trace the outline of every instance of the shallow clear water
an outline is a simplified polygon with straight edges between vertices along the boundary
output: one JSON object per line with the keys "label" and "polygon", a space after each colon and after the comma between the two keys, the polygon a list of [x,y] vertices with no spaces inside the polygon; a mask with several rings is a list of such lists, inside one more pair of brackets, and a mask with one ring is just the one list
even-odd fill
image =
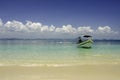
{"label": "shallow clear water", "polygon": [[92,47],[93,48],[88,49],[82,48],[78,48],[76,43],[74,41],[66,40],[0,40],[0,65],[3,66],[17,65],[18,66],[53,66],[57,65],[58,66],[68,66],[75,65],[92,64],[119,64],[120,62],[120,41],[95,41]]}

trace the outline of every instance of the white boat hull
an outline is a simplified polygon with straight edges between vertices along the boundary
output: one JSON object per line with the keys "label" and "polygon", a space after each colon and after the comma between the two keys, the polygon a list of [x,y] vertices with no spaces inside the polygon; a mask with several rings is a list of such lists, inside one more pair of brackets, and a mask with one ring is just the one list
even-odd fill
{"label": "white boat hull", "polygon": [[87,40],[78,44],[78,47],[87,48],[91,48],[93,43],[94,42],[90,39],[88,40]]}

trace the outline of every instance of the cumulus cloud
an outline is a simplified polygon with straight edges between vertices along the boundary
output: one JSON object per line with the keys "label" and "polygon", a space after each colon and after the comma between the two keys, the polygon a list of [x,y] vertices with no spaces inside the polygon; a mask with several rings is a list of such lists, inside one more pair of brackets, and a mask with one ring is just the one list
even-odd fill
{"label": "cumulus cloud", "polygon": [[111,27],[109,26],[100,26],[95,30],[94,28],[93,30],[91,26],[87,26],[73,27],[73,26],[69,24],[70,25],[64,25],[61,27],[57,27],[53,25],[50,26],[46,25],[41,24],[43,23],[38,22],[26,21],[26,22],[24,25],[22,22],[14,20],[12,21],[8,21],[5,23],[4,24],[0,18],[0,38],[8,37],[12,37],[11,38],[18,36],[16,37],[23,38],[74,38],[80,36],[82,34],[90,34],[96,37],[96,38],[100,37],[98,38],[108,38],[106,37],[112,38],[114,36],[120,36],[117,34],[120,34],[116,31],[113,31]]}
{"label": "cumulus cloud", "polygon": [[117,31],[111,30],[113,29],[109,26],[100,26],[97,28],[98,29],[94,31],[94,35],[99,39],[104,39],[102,38],[107,39],[120,39],[119,32]]}
{"label": "cumulus cloud", "polygon": [[88,26],[82,26],[84,27],[79,27],[77,28],[78,32],[84,34],[88,33],[92,33],[94,30],[90,28],[92,27]]}
{"label": "cumulus cloud", "polygon": [[111,27],[107,26],[102,26],[104,27],[99,26],[97,30],[99,33],[104,33],[102,34],[107,33],[111,33],[115,31],[112,31]]}
{"label": "cumulus cloud", "polygon": [[3,24],[3,23],[1,19],[0,20],[0,28]]}
{"label": "cumulus cloud", "polygon": [[4,28],[5,26],[6,30],[11,31],[15,32],[13,31],[17,32],[18,30],[18,32],[23,31],[27,31],[27,29],[25,25],[21,22],[14,20],[12,21],[8,21],[4,24]]}
{"label": "cumulus cloud", "polygon": [[69,33],[76,33],[76,29],[73,27],[71,26],[73,25],[65,25],[67,26],[64,25],[60,28],[56,28],[56,32]]}
{"label": "cumulus cloud", "polygon": [[112,27],[107,26],[103,26],[102,28],[100,25],[96,31],[97,34],[105,34],[103,35],[108,34],[118,34],[118,32],[116,31],[114,31],[110,28]]}
{"label": "cumulus cloud", "polygon": [[50,32],[54,32],[55,30],[55,26],[51,25],[49,29]]}
{"label": "cumulus cloud", "polygon": [[41,31],[42,24],[38,22],[27,21],[25,25],[25,26],[30,32],[37,31]]}

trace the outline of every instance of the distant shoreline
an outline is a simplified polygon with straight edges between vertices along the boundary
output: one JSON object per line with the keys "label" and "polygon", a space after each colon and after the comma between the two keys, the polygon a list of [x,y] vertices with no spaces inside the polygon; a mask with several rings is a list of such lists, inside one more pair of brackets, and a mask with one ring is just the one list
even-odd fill
{"label": "distant shoreline", "polygon": [[[22,38],[0,38],[0,40],[76,40],[76,38],[70,38],[66,39],[60,38],[37,38],[33,39],[27,38],[26,39]],[[95,41],[120,41],[120,39],[92,39]]]}

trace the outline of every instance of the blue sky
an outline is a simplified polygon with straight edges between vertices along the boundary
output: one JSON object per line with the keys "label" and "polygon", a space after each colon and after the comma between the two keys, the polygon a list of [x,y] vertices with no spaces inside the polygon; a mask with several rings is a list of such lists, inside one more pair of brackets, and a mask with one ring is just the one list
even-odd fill
{"label": "blue sky", "polygon": [[[1,26],[3,26],[9,21],[13,22],[13,20],[15,20],[21,22],[25,25],[27,20],[34,22],[38,22],[48,26],[48,27],[54,24],[55,28],[63,27],[63,25],[72,25],[72,27],[76,29],[79,27],[90,26],[92,29],[97,31],[98,28],[101,27],[109,26],[111,31],[118,33],[120,29],[120,0],[0,0],[0,17],[2,21],[3,25]],[[117,35],[117,36],[119,39],[120,37]],[[0,36],[2,38],[3,36],[4,35]],[[6,34],[7,36],[7,31]],[[112,35],[111,38],[113,37]],[[101,38],[103,38],[102,36]]]}

